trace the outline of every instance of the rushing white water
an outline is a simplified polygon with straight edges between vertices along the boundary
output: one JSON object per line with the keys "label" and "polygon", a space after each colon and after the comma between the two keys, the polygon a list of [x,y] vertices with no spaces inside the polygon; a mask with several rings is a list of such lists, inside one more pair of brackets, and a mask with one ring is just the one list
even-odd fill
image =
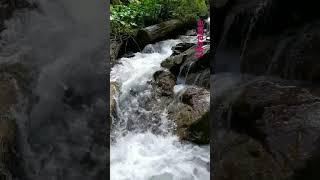
{"label": "rushing white water", "polygon": [[145,107],[149,100],[152,92],[152,86],[148,83],[152,80],[152,76],[156,71],[161,69],[160,63],[165,59],[170,56],[172,52],[171,47],[182,41],[178,40],[167,40],[153,45],[149,45],[140,53],[136,53],[134,57],[120,59],[120,63],[112,68],[111,75],[111,81],[117,82],[120,86],[119,96],[117,100],[118,104],[118,119],[114,120],[112,135],[115,140],[111,145],[110,156],[111,154],[111,179],[116,180],[205,180],[209,179],[209,147],[200,147],[196,145],[183,143],[179,141],[178,137],[171,132],[172,124],[166,117],[166,109],[156,108],[149,109]]}

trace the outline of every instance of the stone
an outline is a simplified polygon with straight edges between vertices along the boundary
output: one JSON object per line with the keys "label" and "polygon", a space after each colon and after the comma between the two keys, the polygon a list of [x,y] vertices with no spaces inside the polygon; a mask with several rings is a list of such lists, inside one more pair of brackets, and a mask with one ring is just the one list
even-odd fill
{"label": "stone", "polygon": [[199,144],[209,144],[209,122],[210,124],[209,116],[210,92],[203,88],[195,87],[188,87],[185,91],[181,96],[182,102],[169,108],[169,118],[175,122],[176,126],[176,131],[178,135],[181,139],[190,141]]}

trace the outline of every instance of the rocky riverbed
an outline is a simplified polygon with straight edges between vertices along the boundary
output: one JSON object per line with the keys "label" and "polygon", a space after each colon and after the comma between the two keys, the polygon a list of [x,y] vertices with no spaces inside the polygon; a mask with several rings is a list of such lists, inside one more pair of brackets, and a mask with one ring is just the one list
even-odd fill
{"label": "rocky riverbed", "polygon": [[[176,40],[166,40],[145,46],[141,52],[128,54],[119,59],[112,69],[111,74],[111,97],[113,97],[111,111],[115,112],[112,116],[111,173],[111,178],[122,179],[146,179],[150,178],[161,179],[209,179],[209,107],[210,103],[209,80],[210,75],[208,54],[209,50],[209,41],[205,42],[205,55],[201,58],[195,58],[196,35],[193,29],[184,35],[176,36]],[[122,173],[133,167],[141,167],[126,173]],[[135,144],[129,149],[125,146]],[[132,167],[132,162],[136,163]],[[143,171],[140,169],[148,169]]]}

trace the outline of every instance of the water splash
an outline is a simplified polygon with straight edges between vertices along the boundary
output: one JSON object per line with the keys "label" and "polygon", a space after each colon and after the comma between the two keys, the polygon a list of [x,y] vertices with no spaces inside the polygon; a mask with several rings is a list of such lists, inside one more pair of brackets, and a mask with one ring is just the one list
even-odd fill
{"label": "water splash", "polygon": [[192,67],[192,66],[194,63],[194,61],[189,61],[191,62],[185,63],[182,65],[181,65],[179,73],[177,77],[177,84],[186,84],[186,82],[189,72]]}

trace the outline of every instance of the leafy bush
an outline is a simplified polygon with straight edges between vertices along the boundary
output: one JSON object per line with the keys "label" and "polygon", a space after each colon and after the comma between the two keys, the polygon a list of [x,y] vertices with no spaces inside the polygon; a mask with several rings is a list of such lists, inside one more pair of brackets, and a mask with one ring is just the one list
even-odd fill
{"label": "leafy bush", "polygon": [[177,7],[176,12],[173,12],[174,14],[177,18],[182,17],[182,20],[186,20],[195,19],[200,15],[207,15],[208,13],[208,8],[206,4],[205,0],[180,0],[179,6]]}
{"label": "leafy bush", "polygon": [[204,15],[208,14],[208,9],[205,0],[132,0],[122,1],[118,0],[117,3],[111,5],[111,18],[110,16],[112,31],[113,34],[134,34],[138,28],[154,24],[173,18],[178,18],[182,20],[186,21],[197,18],[199,14],[200,15]]}
{"label": "leafy bush", "polygon": [[118,34],[116,35],[123,34],[132,34],[134,33],[136,28],[137,28],[143,24],[143,12],[140,8],[140,5],[136,3],[131,3],[128,5],[111,5],[110,8],[111,15],[110,16],[111,29],[113,34]]}

